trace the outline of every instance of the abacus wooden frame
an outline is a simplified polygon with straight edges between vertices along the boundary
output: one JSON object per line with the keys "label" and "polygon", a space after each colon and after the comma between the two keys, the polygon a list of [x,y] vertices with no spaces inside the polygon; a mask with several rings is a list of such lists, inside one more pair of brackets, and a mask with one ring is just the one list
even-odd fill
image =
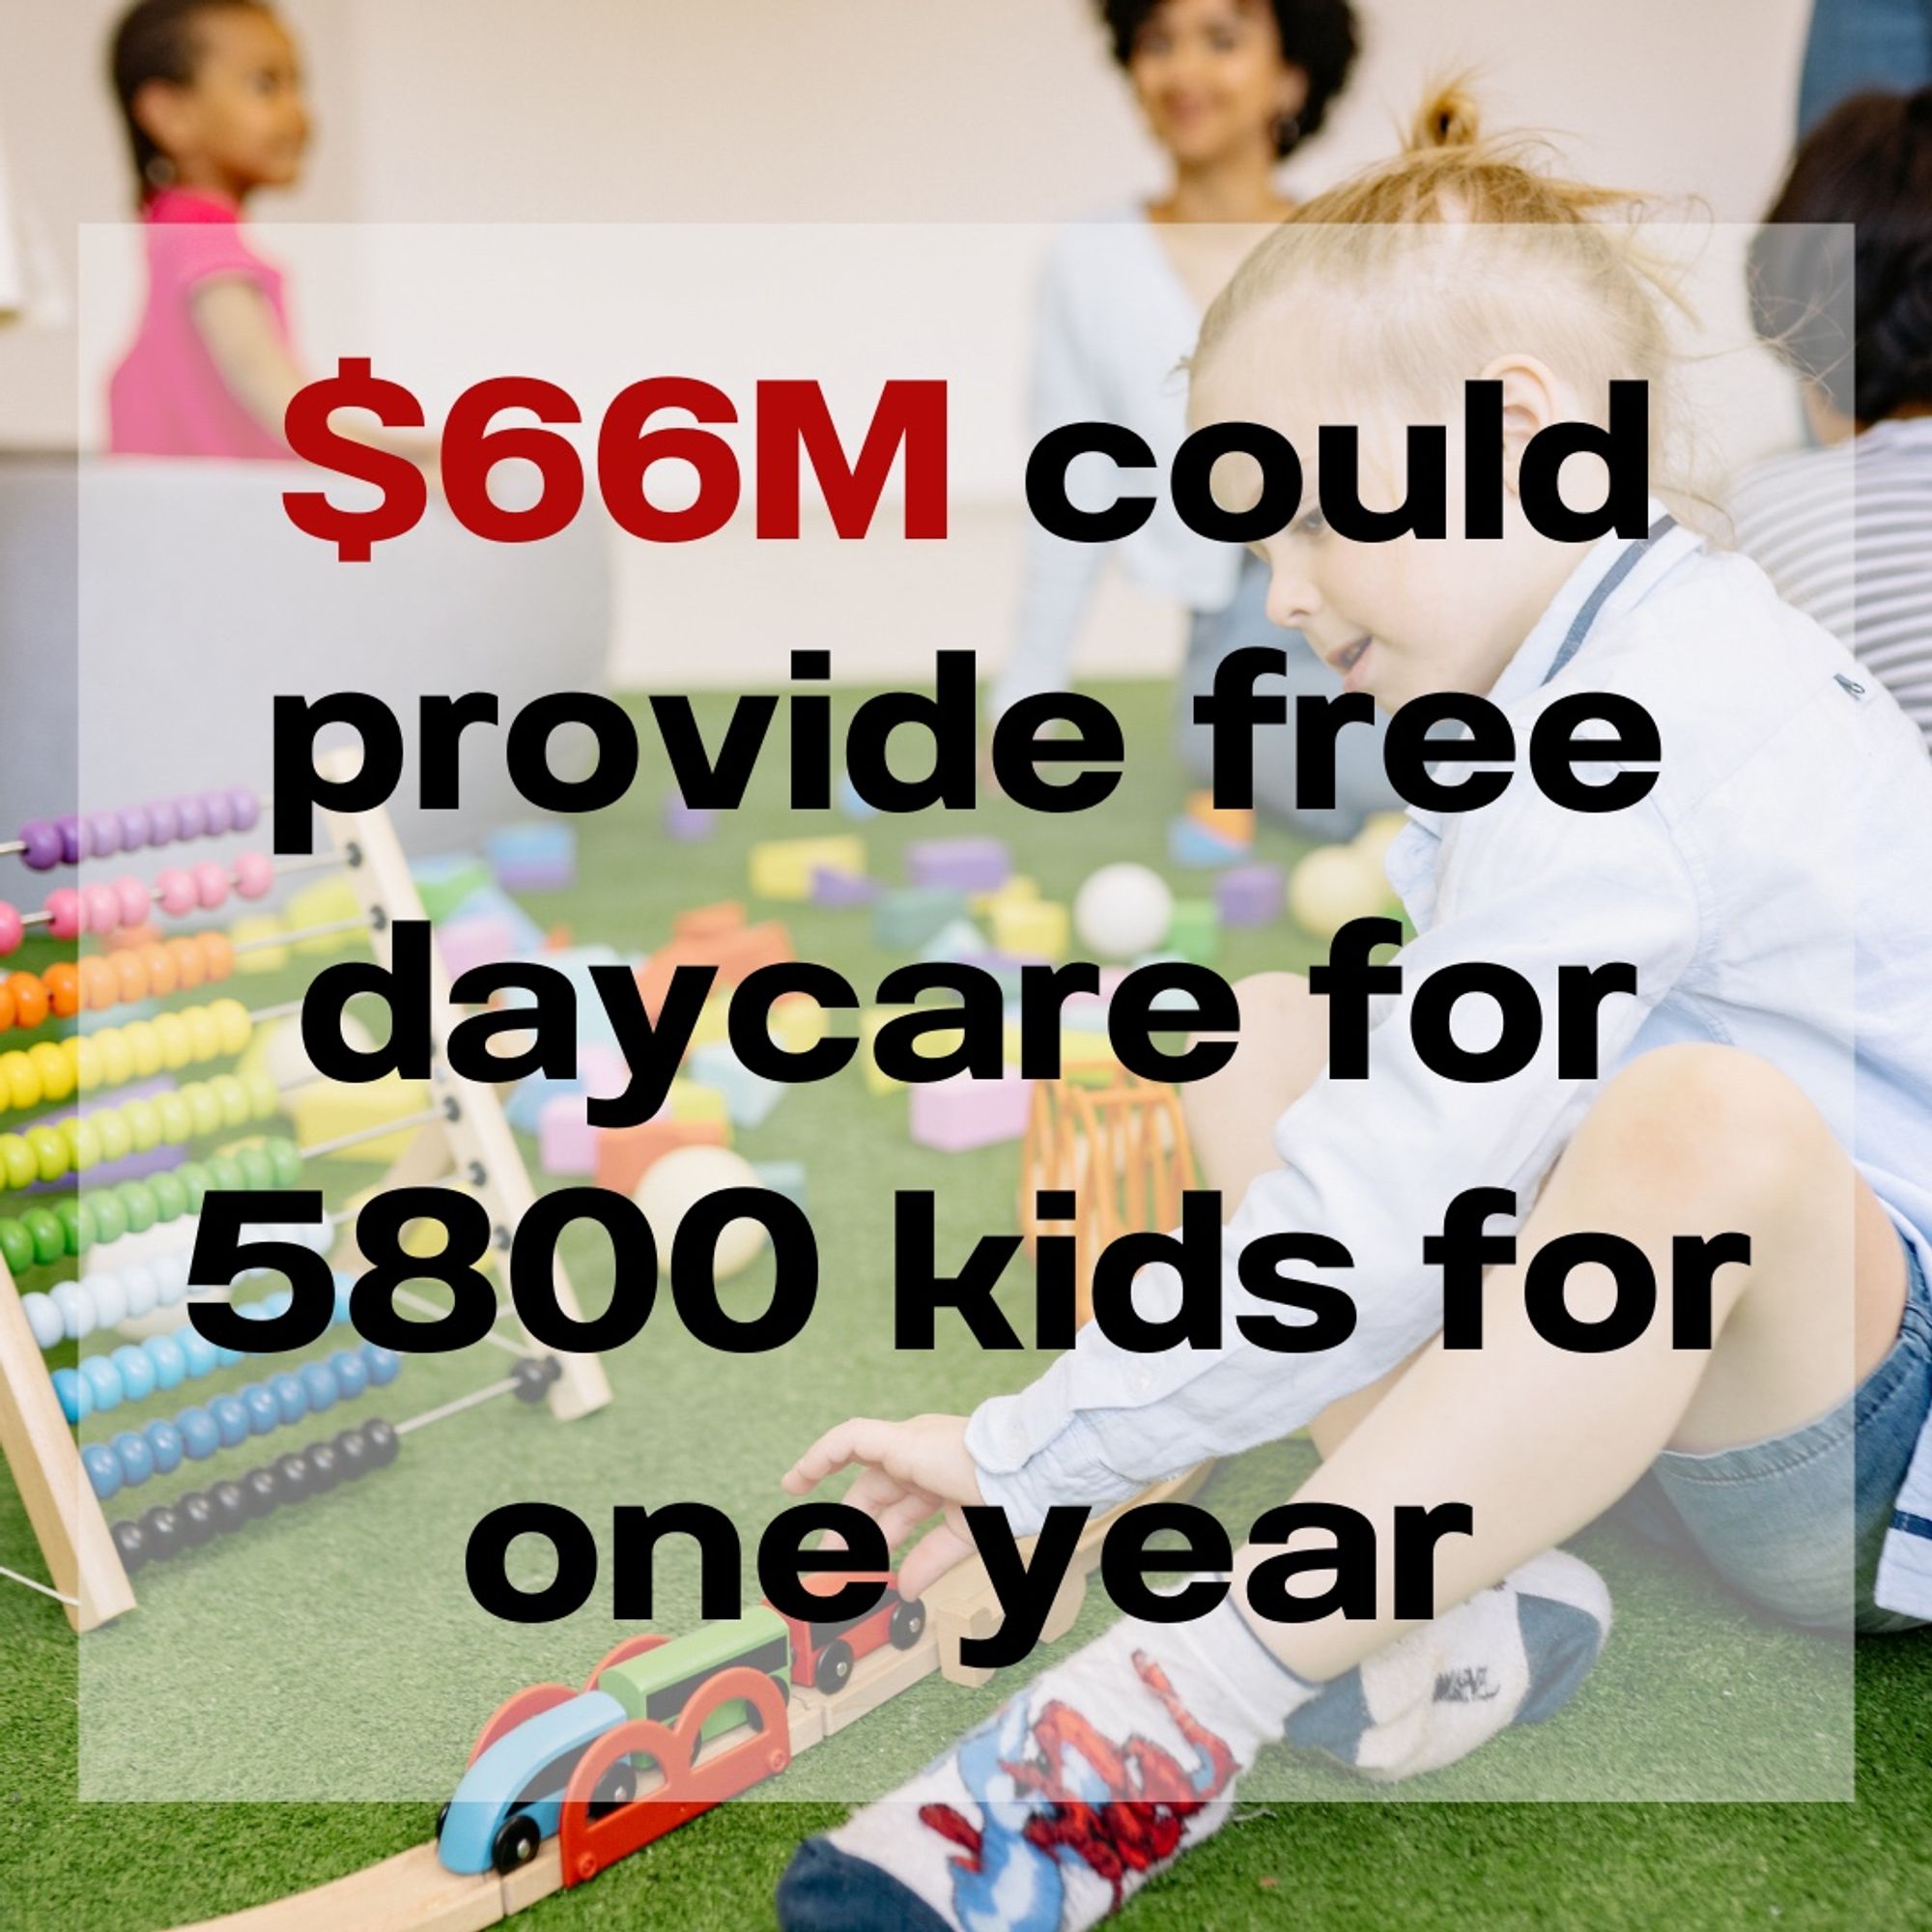
{"label": "abacus wooden frame", "polygon": [[[54,1584],[77,1633],[94,1629],[136,1607],[133,1592],[7,1265],[0,1259],[0,1441]],[[535,1197],[495,1088],[459,1081],[438,1059],[431,1088],[450,1118],[421,1130],[384,1175],[382,1187],[431,1183],[455,1168],[475,1187],[504,1242]],[[427,919],[387,810],[378,807],[368,812],[321,814],[370,926],[370,941],[383,964],[389,965],[395,921]],[[575,1420],[610,1404],[612,1391],[596,1356],[560,1354],[531,1342],[532,1350],[555,1355],[563,1371],[546,1398],[558,1420]],[[436,1037],[444,1038],[457,1017],[447,975],[432,947],[431,1002]],[[582,1311],[561,1260],[554,1264],[558,1306],[575,1318]],[[341,776],[341,753],[318,761],[326,776]],[[338,1261],[355,1262],[353,1232],[346,1230]]]}

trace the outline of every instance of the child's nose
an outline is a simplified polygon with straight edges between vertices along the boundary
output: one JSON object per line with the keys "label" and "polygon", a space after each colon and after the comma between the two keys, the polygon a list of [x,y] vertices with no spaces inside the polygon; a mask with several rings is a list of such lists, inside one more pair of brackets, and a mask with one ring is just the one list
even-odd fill
{"label": "child's nose", "polygon": [[1266,613],[1272,624],[1285,629],[1300,629],[1322,609],[1320,593],[1306,574],[1278,564],[1272,574],[1266,601]]}

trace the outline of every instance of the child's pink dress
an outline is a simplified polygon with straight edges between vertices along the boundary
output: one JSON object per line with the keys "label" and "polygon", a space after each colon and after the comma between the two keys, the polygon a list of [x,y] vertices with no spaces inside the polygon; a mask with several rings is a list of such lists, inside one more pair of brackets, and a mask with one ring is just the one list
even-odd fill
{"label": "child's pink dress", "polygon": [[237,209],[211,195],[174,187],[156,194],[143,210],[149,284],[146,305],[134,342],[110,380],[108,448],[117,454],[286,459],[290,453],[281,439],[262,428],[228,388],[194,325],[190,304],[195,288],[215,277],[236,277],[251,282],[263,291],[284,342],[289,338],[281,271],[257,254],[242,236]]}

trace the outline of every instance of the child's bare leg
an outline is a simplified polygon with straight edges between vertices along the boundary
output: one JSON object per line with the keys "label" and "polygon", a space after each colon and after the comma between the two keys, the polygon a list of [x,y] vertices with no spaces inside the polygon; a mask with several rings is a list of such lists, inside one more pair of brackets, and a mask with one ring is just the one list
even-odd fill
{"label": "child's bare leg", "polygon": [[[1436,1546],[1436,1603],[1455,1605],[1592,1520],[1629,1489],[1665,1446],[1703,1449],[1776,1436],[1828,1411],[1882,1358],[1898,1329],[1905,1294],[1904,1258],[1891,1224],[1823,1121],[1798,1089],[1766,1065],[1727,1049],[1686,1045],[1644,1056],[1605,1087],[1519,1236],[1519,1264],[1492,1270],[1486,1285],[1484,1348],[1451,1352],[1435,1342],[1414,1358],[1394,1388],[1301,1489],[1296,1499],[1341,1502],[1370,1518],[1387,1558],[1397,1505],[1468,1503],[1475,1532]],[[1618,1351],[1587,1355],[1553,1348],[1531,1327],[1522,1301],[1523,1265],[1551,1237],[1578,1230],[1616,1233],[1644,1250],[1660,1282],[1660,1315],[1640,1340]],[[1672,1349],[1667,1300],[1672,1236],[1735,1230],[1751,1236],[1753,1262],[1719,1268],[1713,1284],[1714,1347],[1706,1351]],[[1271,1650],[1303,1679],[1328,1680],[1361,1662],[1412,1625],[1384,1616],[1296,1625],[1250,1620]],[[1598,1320],[1611,1302],[1607,1273],[1592,1265],[1572,1275],[1568,1305],[1579,1321]],[[1250,1545],[1236,1562],[1240,1576],[1272,1551]]]}
{"label": "child's bare leg", "polygon": [[[1221,1195],[1224,1220],[1233,1216],[1249,1185],[1260,1176],[1280,1166],[1283,1158],[1273,1144],[1273,1129],[1280,1116],[1318,1079],[1328,1058],[1326,1003],[1314,996],[1302,975],[1277,972],[1249,976],[1234,983],[1241,1018],[1236,1052],[1224,1068],[1182,1089],[1183,1113],[1203,1181]],[[1333,1405],[1311,1421],[1308,1431],[1321,1454],[1328,1456],[1399,1378],[1401,1367]],[[1225,1035],[1200,1034],[1193,1040],[1223,1038]]]}

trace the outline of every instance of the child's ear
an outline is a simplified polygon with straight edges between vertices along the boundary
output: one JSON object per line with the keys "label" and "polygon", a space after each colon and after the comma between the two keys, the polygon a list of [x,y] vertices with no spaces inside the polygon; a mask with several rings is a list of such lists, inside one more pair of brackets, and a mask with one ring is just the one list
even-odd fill
{"label": "child's ear", "polygon": [[1481,380],[1501,382],[1502,391],[1503,469],[1505,486],[1512,495],[1519,493],[1523,450],[1539,432],[1564,417],[1555,377],[1538,358],[1526,355],[1498,357],[1481,371]]}
{"label": "child's ear", "polygon": [[151,78],[136,89],[128,103],[128,113],[141,131],[166,156],[176,156],[192,138],[193,109],[185,89],[166,79]]}

